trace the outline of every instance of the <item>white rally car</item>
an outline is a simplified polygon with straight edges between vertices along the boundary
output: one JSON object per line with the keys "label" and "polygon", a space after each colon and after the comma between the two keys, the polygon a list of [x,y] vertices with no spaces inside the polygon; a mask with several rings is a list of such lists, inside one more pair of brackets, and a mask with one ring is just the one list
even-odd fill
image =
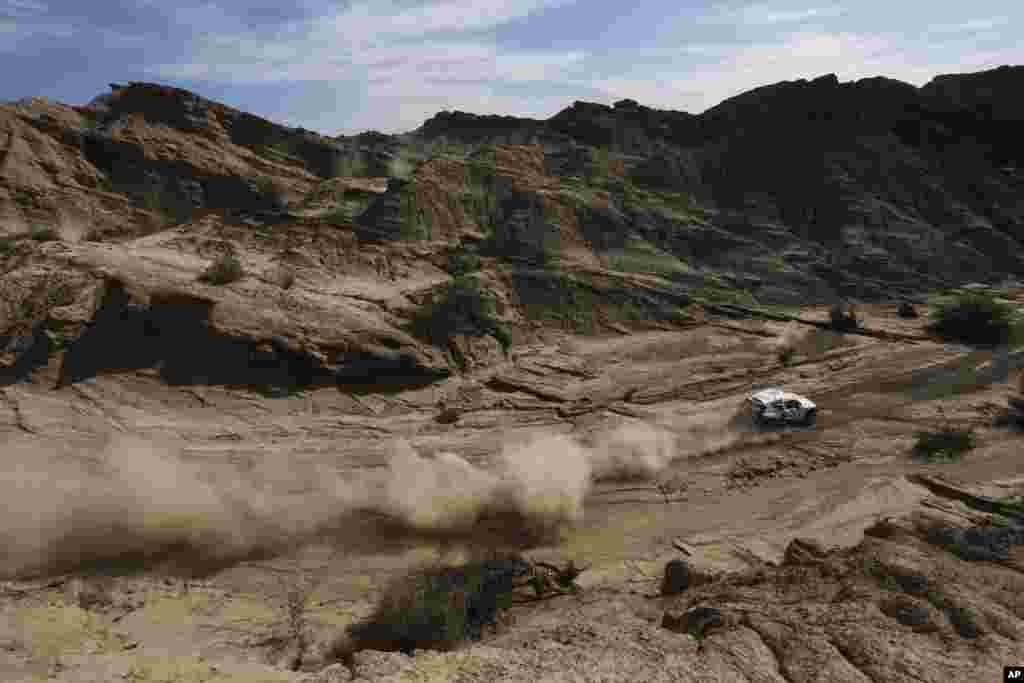
{"label": "white rally car", "polygon": [[807,425],[813,425],[817,416],[817,405],[805,397],[786,391],[779,387],[766,387],[758,390],[751,394],[748,399],[754,421],[759,424],[773,423]]}

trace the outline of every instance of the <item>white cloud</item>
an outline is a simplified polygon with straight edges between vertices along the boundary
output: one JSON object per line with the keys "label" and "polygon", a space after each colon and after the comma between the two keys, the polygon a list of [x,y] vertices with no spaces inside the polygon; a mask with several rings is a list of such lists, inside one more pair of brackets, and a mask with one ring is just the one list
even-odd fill
{"label": "white cloud", "polygon": [[810,20],[838,16],[844,12],[843,7],[835,6],[817,7],[797,9],[783,9],[768,3],[756,3],[737,8],[720,7],[699,19],[702,23],[737,23],[754,26],[767,26],[785,23],[797,23]]}
{"label": "white cloud", "polygon": [[[504,50],[482,33],[549,7],[565,4],[569,0],[436,0],[414,8],[402,7],[392,1],[371,4],[363,1],[338,14],[284,26],[273,36],[210,34],[197,36],[188,61],[151,67],[147,71],[163,78],[260,83],[313,81],[351,87],[354,82],[365,85],[370,109],[354,114],[346,129],[372,128],[392,132],[413,129],[442,108],[524,115],[552,115],[565,98],[500,95],[495,91],[504,85],[559,82],[578,74],[587,54],[579,50],[551,51]],[[337,125],[337,116],[327,116],[332,128]]]}
{"label": "white cloud", "polygon": [[320,31],[336,39],[355,44],[371,42],[382,43],[443,32],[469,32],[489,30],[518,19],[524,18],[546,8],[569,4],[575,0],[434,0],[416,7],[404,8],[393,1],[384,0],[379,2],[360,2],[353,5],[346,11],[321,24]]}
{"label": "white cloud", "polygon": [[[413,91],[403,90],[403,85],[398,84],[383,91],[371,89],[367,108],[354,114],[338,132],[347,135],[369,129],[396,132],[404,132],[412,130],[442,110],[460,110],[482,115],[495,114],[532,118],[549,118],[567,105],[566,98],[561,95],[535,96],[516,96],[497,93],[493,88],[470,84],[445,87],[442,91],[422,87]],[[335,118],[327,128],[338,127]]]}
{"label": "white cloud", "polygon": [[[582,51],[567,51],[562,53],[503,51],[491,43],[468,37],[432,38],[449,32],[491,29],[548,7],[564,4],[569,0],[438,0],[418,7],[404,8],[393,2],[356,4],[341,13],[302,24],[292,23],[282,27],[276,36],[260,37],[244,34],[199,34],[190,61],[154,66],[148,71],[165,77],[250,82],[349,80],[357,79],[377,83],[489,81],[524,82],[554,79],[584,58]],[[206,6],[187,10],[201,17],[216,11]]]}
{"label": "white cloud", "polygon": [[[526,50],[501,47],[487,34],[499,27],[572,0],[431,0],[413,7],[399,0],[359,1],[344,10],[315,19],[281,25],[275,33],[195,33],[189,57],[181,62],[155,66],[147,70],[158,77],[241,83],[319,82],[349,102],[365,91],[366,109],[354,113],[343,132],[371,128],[391,132],[411,130],[442,108],[547,118],[576,98],[610,102],[629,97],[649,106],[699,112],[745,90],[771,83],[836,73],[843,80],[882,75],[921,85],[938,73],[983,69],[1003,63],[1024,63],[1024,47],[981,53],[976,33],[961,37],[967,30],[980,31],[998,26],[998,19],[977,20],[934,30],[945,32],[942,45],[926,26],[914,34],[811,31],[805,22],[844,13],[838,5],[798,8],[759,2],[704,15],[697,20],[801,29],[764,42],[745,45],[688,42],[688,31],[670,21],[672,39],[590,53],[582,49]],[[326,101],[323,113],[314,110],[303,126],[327,131],[338,125],[338,116]],[[190,10],[212,29],[224,25],[214,4]],[[525,85],[521,95],[511,94],[508,85]],[[540,95],[554,90],[551,86],[562,87],[562,95]]]}
{"label": "white cloud", "polygon": [[892,35],[808,32],[792,34],[782,41],[739,48],[730,56],[717,63],[679,71],[650,74],[645,79],[611,78],[589,83],[607,93],[610,99],[632,98],[650,106],[678,109],[698,113],[746,90],[781,81],[815,77],[834,72],[843,81],[876,76],[883,76],[921,85],[940,73],[952,73],[989,68],[1002,64],[1024,62],[1024,46],[1001,50],[961,52],[948,61],[935,61],[927,46],[917,49],[905,47],[903,37]]}
{"label": "white cloud", "polygon": [[925,28],[928,33],[941,34],[972,33],[989,31],[995,28],[1009,24],[1009,18],[1005,17],[992,17],[994,18],[976,19],[954,24],[944,24]]}

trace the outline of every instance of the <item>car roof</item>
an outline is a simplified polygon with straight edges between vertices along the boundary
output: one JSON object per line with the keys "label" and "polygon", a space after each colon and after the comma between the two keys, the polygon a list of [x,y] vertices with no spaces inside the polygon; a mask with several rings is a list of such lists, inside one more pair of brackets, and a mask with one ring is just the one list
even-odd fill
{"label": "car roof", "polygon": [[775,401],[779,399],[804,401],[811,402],[807,398],[800,395],[777,388],[768,388],[752,393],[750,398],[755,398],[767,402]]}

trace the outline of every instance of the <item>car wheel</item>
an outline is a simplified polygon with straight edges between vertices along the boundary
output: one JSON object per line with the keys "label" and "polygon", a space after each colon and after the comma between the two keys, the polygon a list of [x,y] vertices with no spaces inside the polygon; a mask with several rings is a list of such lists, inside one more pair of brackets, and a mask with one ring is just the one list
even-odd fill
{"label": "car wheel", "polygon": [[816,422],[816,410],[813,409],[808,411],[804,418],[803,423],[807,426],[813,426]]}

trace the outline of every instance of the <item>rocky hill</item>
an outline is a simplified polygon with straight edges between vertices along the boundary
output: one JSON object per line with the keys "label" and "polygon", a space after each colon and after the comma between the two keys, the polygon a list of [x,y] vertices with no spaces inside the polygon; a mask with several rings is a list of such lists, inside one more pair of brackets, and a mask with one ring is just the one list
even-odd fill
{"label": "rocky hill", "polygon": [[[213,327],[236,298],[233,332],[274,330],[335,368],[357,357],[430,374],[449,366],[416,336],[403,333],[413,312],[449,280],[449,265],[467,251],[484,262],[475,277],[497,300],[498,318],[514,331],[527,322],[591,329],[626,324],[674,324],[688,319],[682,309],[693,300],[775,304],[854,298],[869,300],[978,279],[1004,279],[1024,274],[1021,246],[1024,147],[1015,133],[1023,115],[1014,95],[1024,80],[1024,67],[1004,67],[976,74],[940,76],[921,89],[882,77],[841,84],[834,76],[770,85],[736,96],[700,115],[650,109],[626,99],[610,106],[578,102],[546,121],[442,112],[407,135],[364,134],[335,140],[306,130],[287,128],[178,89],[146,83],[116,84],[86,106],[72,107],[36,98],[0,107],[0,230],[4,236],[5,304],[0,320],[6,334],[27,334],[30,325],[105,279],[146,299],[154,288],[170,289],[159,296],[218,303]],[[320,301],[289,306],[365,306],[367,282],[380,277],[373,255],[402,271],[372,308],[325,331],[312,322],[302,334],[252,317],[281,277],[299,285],[286,295],[298,299],[315,292]],[[226,290],[198,283],[197,274],[221,253],[237,254],[249,277]],[[81,325],[90,315],[80,310],[59,323]]]}

